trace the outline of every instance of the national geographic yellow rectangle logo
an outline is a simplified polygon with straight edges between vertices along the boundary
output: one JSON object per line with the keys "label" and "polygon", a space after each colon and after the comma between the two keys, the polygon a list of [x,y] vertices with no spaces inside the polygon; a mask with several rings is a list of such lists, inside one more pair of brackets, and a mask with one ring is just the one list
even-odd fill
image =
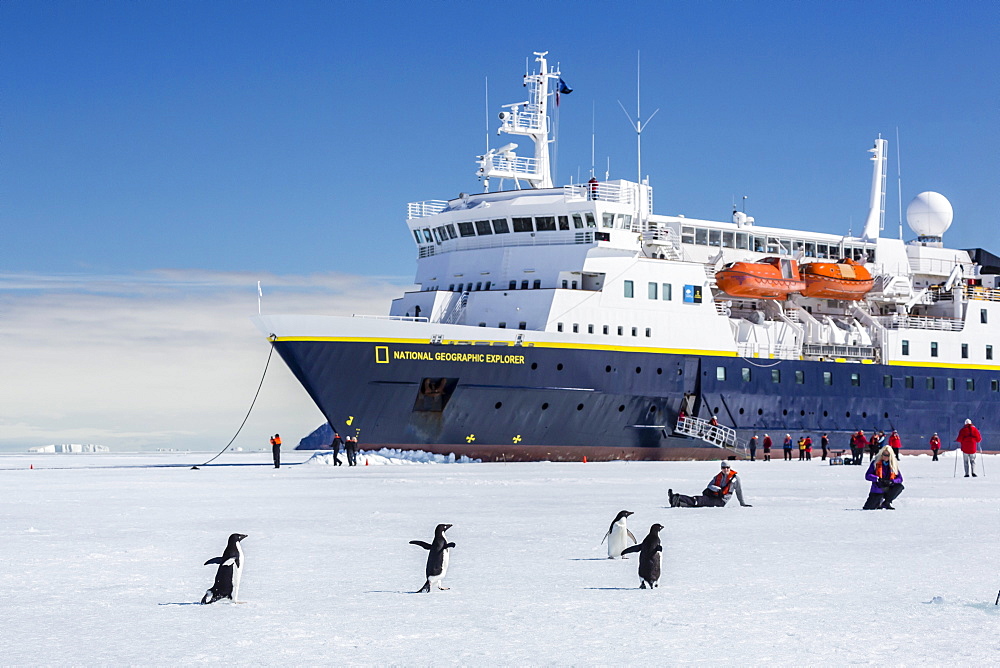
{"label": "national geographic yellow rectangle logo", "polygon": [[376,363],[383,364],[388,364],[390,360],[389,359],[389,353],[388,346],[375,346],[375,359]]}

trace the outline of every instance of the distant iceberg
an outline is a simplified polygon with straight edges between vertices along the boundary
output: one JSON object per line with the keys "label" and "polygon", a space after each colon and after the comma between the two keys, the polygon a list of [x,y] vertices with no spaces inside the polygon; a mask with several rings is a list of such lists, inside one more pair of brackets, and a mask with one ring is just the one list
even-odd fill
{"label": "distant iceberg", "polygon": [[95,444],[53,444],[31,447],[28,451],[32,453],[106,453],[111,451],[107,446]]}

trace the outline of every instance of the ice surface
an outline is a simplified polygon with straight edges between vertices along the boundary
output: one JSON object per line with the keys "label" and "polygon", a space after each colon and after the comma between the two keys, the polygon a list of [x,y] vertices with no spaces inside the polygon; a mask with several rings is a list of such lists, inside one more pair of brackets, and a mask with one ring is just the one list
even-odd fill
{"label": "ice surface", "polygon": [[[267,453],[227,453],[213,466],[189,470],[208,456],[191,453],[80,456],[0,455],[0,664],[253,664],[536,665],[540,664],[893,665],[997,665],[1000,607],[993,606],[1000,584],[997,532],[1000,527],[1000,456],[985,456],[986,477],[953,478],[954,458],[903,457],[906,490],[891,511],[859,511],[869,486],[860,467],[831,467],[819,461],[738,463],[750,508],[667,509],[666,490],[697,494],[718,467],[710,462],[559,463],[335,467],[290,465],[274,470]],[[640,540],[654,521],[665,525],[661,588],[639,591],[636,559],[608,560],[601,539],[619,509],[635,511],[628,524]],[[216,566],[203,566],[235,531],[248,534],[240,604],[196,605],[213,580]],[[436,523],[454,523],[447,537],[456,544],[443,591],[412,595],[423,583],[426,552],[407,543],[413,539],[430,541]],[[303,463],[312,453],[295,451],[284,458]]]}

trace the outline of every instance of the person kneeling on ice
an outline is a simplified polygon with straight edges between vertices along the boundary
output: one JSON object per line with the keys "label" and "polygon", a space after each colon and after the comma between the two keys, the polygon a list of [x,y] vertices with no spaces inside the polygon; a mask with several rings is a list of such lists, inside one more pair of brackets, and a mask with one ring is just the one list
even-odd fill
{"label": "person kneeling on ice", "polygon": [[896,456],[891,446],[885,445],[880,450],[877,457],[871,462],[865,477],[872,483],[868,499],[864,505],[864,510],[881,509],[895,510],[890,503],[897,498],[904,488]]}
{"label": "person kneeling on ice", "polygon": [[708,486],[700,496],[691,496],[673,493],[672,489],[668,489],[668,496],[671,507],[724,507],[735,492],[741,506],[752,507],[744,501],[742,490],[741,481],[736,471],[732,470],[728,461],[722,461],[720,473],[713,477]]}

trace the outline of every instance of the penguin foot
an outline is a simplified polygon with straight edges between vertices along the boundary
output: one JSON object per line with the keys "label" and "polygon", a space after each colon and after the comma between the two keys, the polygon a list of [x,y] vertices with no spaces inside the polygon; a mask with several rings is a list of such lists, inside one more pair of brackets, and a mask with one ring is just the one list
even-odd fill
{"label": "penguin foot", "polygon": [[442,586],[439,583],[438,588],[440,590],[449,590],[450,588]]}
{"label": "penguin foot", "polygon": [[646,589],[646,585],[645,581],[641,581],[640,588],[641,589]]}

